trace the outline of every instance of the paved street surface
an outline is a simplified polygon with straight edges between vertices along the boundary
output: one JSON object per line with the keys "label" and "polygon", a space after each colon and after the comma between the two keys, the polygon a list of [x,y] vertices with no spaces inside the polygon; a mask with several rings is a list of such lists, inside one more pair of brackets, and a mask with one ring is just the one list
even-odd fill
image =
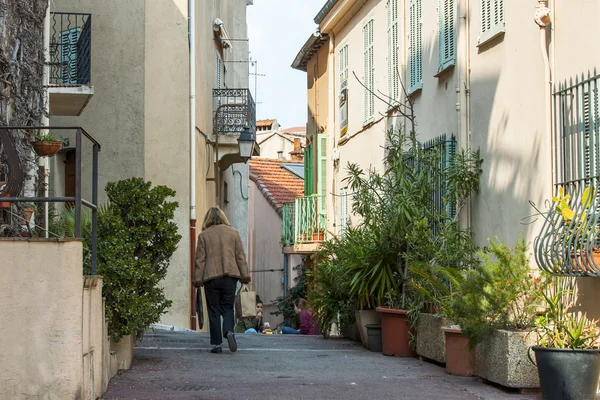
{"label": "paved street surface", "polygon": [[539,399],[537,395],[520,395],[482,382],[477,378],[457,377],[445,374],[443,367],[416,359],[408,359],[384,356],[380,353],[373,353],[348,340],[290,335],[236,335],[239,347],[237,353],[230,353],[225,344],[223,354],[211,354],[208,333],[155,331],[146,335],[143,341],[137,343],[132,368],[113,378],[103,399],[120,400],[170,400],[239,399],[257,400],[278,399],[310,400],[329,399],[365,399],[369,400],[388,399],[441,399],[445,400],[462,399],[508,399],[512,400]]}

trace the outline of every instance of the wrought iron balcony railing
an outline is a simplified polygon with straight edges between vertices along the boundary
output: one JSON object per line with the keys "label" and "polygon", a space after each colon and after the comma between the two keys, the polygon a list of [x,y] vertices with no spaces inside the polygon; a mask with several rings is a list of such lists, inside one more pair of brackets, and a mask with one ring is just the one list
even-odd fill
{"label": "wrought iron balcony railing", "polygon": [[239,135],[244,127],[248,126],[251,132],[256,132],[256,110],[255,103],[249,89],[213,89],[213,101],[214,119],[213,130],[215,135]]}
{"label": "wrought iron balcony railing", "polygon": [[555,195],[550,209],[544,216],[545,220],[539,234],[534,241],[535,257],[540,268],[552,273],[573,276],[600,276],[600,75],[590,75],[560,85],[554,93],[554,121],[553,152]]}
{"label": "wrought iron balcony railing", "polygon": [[92,18],[91,14],[79,13],[73,13],[51,12],[50,33],[50,84],[60,86],[83,85],[89,85],[91,81],[91,26]]}

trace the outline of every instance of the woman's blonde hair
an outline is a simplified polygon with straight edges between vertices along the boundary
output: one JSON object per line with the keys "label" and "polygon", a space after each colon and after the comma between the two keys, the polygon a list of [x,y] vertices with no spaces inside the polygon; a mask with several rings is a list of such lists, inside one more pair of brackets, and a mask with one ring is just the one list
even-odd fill
{"label": "woman's blonde hair", "polygon": [[203,221],[202,230],[205,230],[212,226],[224,224],[228,226],[232,226],[231,225],[223,211],[216,207],[212,207],[206,213]]}

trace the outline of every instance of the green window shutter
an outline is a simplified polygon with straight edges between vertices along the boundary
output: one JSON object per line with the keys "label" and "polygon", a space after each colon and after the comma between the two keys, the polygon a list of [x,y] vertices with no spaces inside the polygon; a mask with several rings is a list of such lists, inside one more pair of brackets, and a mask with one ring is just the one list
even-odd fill
{"label": "green window shutter", "polygon": [[439,13],[439,38],[438,42],[439,46],[439,60],[438,73],[450,66],[455,64],[456,50],[456,7],[455,0],[439,0],[439,5],[438,9]]}
{"label": "green window shutter", "polygon": [[399,76],[398,63],[399,59],[398,38],[398,0],[388,0],[387,6],[388,22],[388,94],[390,98],[396,101],[399,101]]}
{"label": "green window shutter", "polygon": [[409,52],[409,65],[410,69],[409,90],[409,94],[414,92],[417,90],[422,88],[422,39],[421,8],[421,0],[410,0],[409,17],[409,24],[410,34],[409,43],[410,47]]}
{"label": "green window shutter", "polygon": [[313,194],[313,160],[312,156],[313,150],[313,145],[311,144],[305,148],[304,163],[305,172],[304,189],[304,194],[307,196]]}
{"label": "green window shutter", "polygon": [[73,28],[61,32],[61,52],[62,70],[61,83],[66,84],[77,84],[78,82],[77,78],[78,62],[78,48],[77,44],[81,33],[81,28]]}
{"label": "green window shutter", "polygon": [[317,170],[318,174],[317,179],[317,189],[318,189],[317,193],[322,199],[319,203],[319,213],[325,216],[326,212],[327,184],[327,134],[318,134],[318,143],[317,152],[318,156],[317,161]]}

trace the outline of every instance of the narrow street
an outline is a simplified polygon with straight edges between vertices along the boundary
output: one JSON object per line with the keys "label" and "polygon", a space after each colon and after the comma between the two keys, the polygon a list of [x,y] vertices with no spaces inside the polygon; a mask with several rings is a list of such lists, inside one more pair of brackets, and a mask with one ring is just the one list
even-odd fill
{"label": "narrow street", "polygon": [[211,354],[208,333],[156,331],[148,334],[136,346],[132,368],[112,379],[103,400],[140,400],[261,399],[442,399],[446,400],[459,399],[509,399],[513,400],[538,399],[537,395],[519,395],[482,382],[477,378],[456,377],[446,374],[443,367],[416,359],[389,357],[365,349],[358,344],[344,339],[325,339],[321,337],[272,335],[237,335],[238,351],[233,355],[226,347],[221,355]]}

